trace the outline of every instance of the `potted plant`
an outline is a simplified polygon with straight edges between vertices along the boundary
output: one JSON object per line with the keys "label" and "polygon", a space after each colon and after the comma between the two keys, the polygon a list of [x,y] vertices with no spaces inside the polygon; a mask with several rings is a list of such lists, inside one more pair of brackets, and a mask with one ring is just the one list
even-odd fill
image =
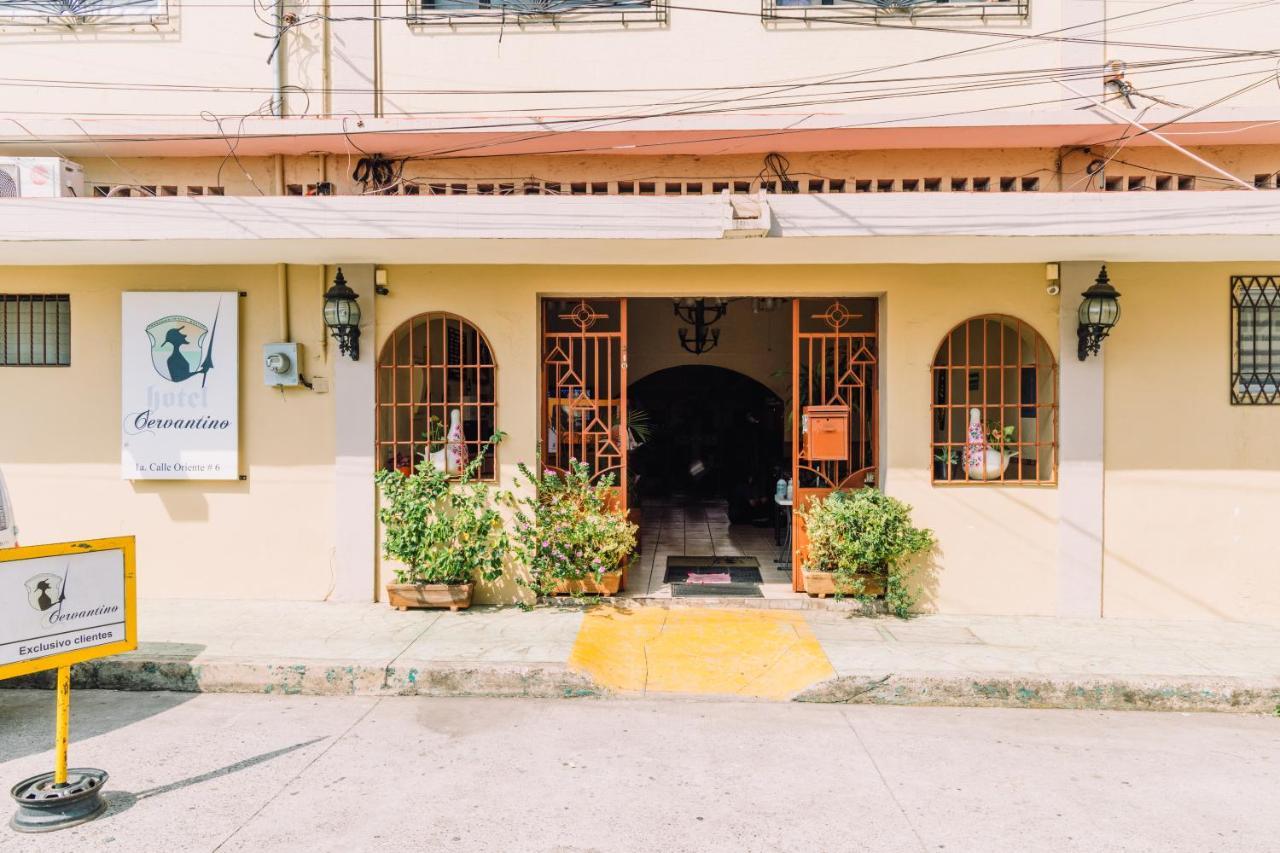
{"label": "potted plant", "polygon": [[441,471],[446,471],[446,447],[447,435],[444,423],[440,417],[431,414],[427,427],[422,434],[422,440],[426,442],[428,446],[426,453],[431,465]]}
{"label": "potted plant", "polygon": [[945,481],[951,481],[959,479],[963,476],[960,469],[962,454],[960,450],[954,447],[939,449],[933,459],[937,463],[936,468],[935,479]]}
{"label": "potted plant", "polygon": [[520,472],[534,488],[534,493],[518,501],[515,514],[514,543],[529,572],[528,586],[540,595],[567,594],[615,595],[619,590],[624,568],[635,549],[637,528],[612,501],[613,476],[608,474],[594,483],[586,463],[570,460],[570,469],[564,473],[547,470],[537,477],[521,464]]}
{"label": "potted plant", "polygon": [[476,479],[484,457],[502,438],[501,433],[494,435],[475,458],[459,474],[447,473],[432,463],[427,450],[411,475],[397,470],[380,470],[375,477],[384,501],[378,515],[384,529],[383,555],[400,563],[395,569],[396,582],[387,585],[389,603],[397,609],[446,607],[455,611],[471,605],[476,577],[492,581],[501,575],[509,550],[509,538],[495,503],[503,497],[494,494],[488,485]]}
{"label": "potted plant", "polygon": [[845,594],[865,599],[883,596],[889,611],[905,619],[915,601],[915,594],[908,584],[911,558],[931,550],[935,541],[931,530],[916,527],[911,523],[911,506],[870,487],[854,491],[838,490],[823,499],[814,499],[798,511],[804,521],[808,545],[802,564],[806,590],[810,595]]}

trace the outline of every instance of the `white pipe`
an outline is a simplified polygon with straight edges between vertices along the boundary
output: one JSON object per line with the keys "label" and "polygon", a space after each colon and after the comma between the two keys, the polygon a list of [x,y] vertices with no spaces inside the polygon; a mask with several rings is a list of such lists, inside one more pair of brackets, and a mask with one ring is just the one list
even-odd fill
{"label": "white pipe", "polygon": [[1156,131],[1146,127],[1136,120],[1129,118],[1071,86],[1061,80],[1056,80],[1060,85],[1079,96],[1089,101],[1095,109],[1100,109],[1112,116],[1137,128],[1194,161],[1238,185],[1252,191],[1257,191],[1258,188],[1191,152]]}
{"label": "white pipe", "polygon": [[275,93],[272,111],[277,118],[283,118],[286,112],[285,95],[286,78],[284,25],[285,5],[284,0],[277,0],[276,7],[277,40],[273,57],[273,63],[275,75]]}
{"label": "white pipe", "polygon": [[373,109],[374,117],[383,118],[383,98],[382,37],[381,14],[381,0],[373,0]]}

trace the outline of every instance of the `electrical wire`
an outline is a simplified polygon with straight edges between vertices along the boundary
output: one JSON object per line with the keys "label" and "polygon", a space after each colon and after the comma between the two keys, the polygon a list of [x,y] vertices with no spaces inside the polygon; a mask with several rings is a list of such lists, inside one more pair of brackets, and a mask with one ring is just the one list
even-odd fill
{"label": "electrical wire", "polygon": [[[913,96],[947,94],[964,91],[970,88],[994,88],[990,82],[964,87],[954,87],[947,89],[936,86],[929,88],[923,88],[907,93],[896,91],[872,93],[857,97],[814,99],[804,102],[797,103],[793,100],[775,102],[765,108],[822,106],[834,104],[878,100],[899,99],[907,95]],[[648,118],[661,118],[676,115],[702,115],[723,114],[734,110],[713,108],[726,102],[712,102],[685,104],[683,109],[664,113],[603,117],[543,120],[539,122],[539,127],[545,127],[549,124],[577,124],[587,121],[622,123]],[[373,133],[412,133],[421,130],[441,132],[450,130],[469,129],[492,131],[503,126],[489,122],[481,125],[465,125],[458,127],[439,127],[422,129],[408,128],[378,129],[369,128],[350,131],[344,127],[344,133],[350,143],[352,134]],[[1244,56],[1246,62],[1275,55],[1275,51],[1254,51],[1242,53],[1238,51],[1223,50],[1214,48],[1218,52],[1210,57],[1231,57]],[[419,156],[437,156],[441,154],[457,154],[463,151],[503,144],[509,144],[511,140],[503,140],[479,146],[467,146],[449,151],[426,152]],[[990,34],[1007,40],[1018,41],[1029,39],[1055,38],[1047,34]],[[828,86],[835,85],[836,81],[831,78],[790,84],[791,88]],[[1147,14],[1162,9],[1183,5],[1191,0],[1182,0],[1182,2],[1170,3],[1155,9],[1146,9],[1120,16],[1114,16],[1110,20],[1142,14]],[[941,114],[937,117],[982,113],[997,109],[1018,108],[1005,106],[993,108],[961,111],[947,114]],[[185,139],[202,138],[188,135],[182,135],[175,137],[154,136],[148,137],[131,137],[135,139],[144,139],[160,141],[169,138]],[[987,47],[973,48],[942,55],[948,57],[981,50],[1000,49],[1002,47]],[[902,67],[934,61],[940,57],[930,57],[903,63],[890,67]],[[1031,78],[1024,78],[1024,82],[1012,79],[1003,84],[1004,86],[1023,85],[1031,85],[1029,81],[1040,82]],[[253,138],[271,138],[277,136],[285,136],[295,138],[300,134],[252,134]],[[850,77],[873,72],[877,69],[866,69],[843,76],[842,82]],[[1031,106],[1046,103],[1069,103],[1075,99],[1063,98],[1048,102],[1032,102]],[[958,30],[936,27],[932,30],[951,32],[962,32],[968,35],[975,34],[970,30]],[[589,148],[566,149],[566,152],[575,152],[608,149],[597,146]],[[1205,59],[1203,46],[1195,49],[1202,51],[1202,55],[1190,58],[1190,62],[1200,62]],[[750,96],[749,98],[777,96],[777,91]],[[217,138],[228,139],[228,136],[218,121],[219,134]],[[1076,29],[1100,22],[1090,22],[1054,32]],[[898,121],[923,120],[931,117],[914,117],[895,120]],[[243,118],[236,134],[237,138],[243,137]],[[789,128],[780,132],[804,131],[808,128]],[[1189,85],[1195,82],[1207,82],[1205,81],[1184,81],[1177,85]],[[745,136],[734,134],[734,139],[749,138],[756,134]],[[96,137],[103,141],[112,141],[112,136]],[[1146,45],[1153,48],[1168,48],[1168,45]],[[235,155],[235,148],[229,145],[229,156]],[[875,126],[886,122],[870,122],[865,126]],[[1091,43],[1115,43],[1089,39]],[[760,109],[761,105],[752,103],[749,108]],[[647,105],[632,105],[632,109],[639,109]],[[69,82],[90,83],[93,81],[66,81]],[[757,86],[763,86],[768,84],[753,84],[752,91]],[[772,131],[763,135],[773,135],[780,131]],[[805,116],[798,116],[797,121],[803,121]],[[744,99],[729,99],[730,102]],[[1220,79],[1224,78],[1207,78],[1207,80]],[[706,10],[723,12],[727,10]],[[658,105],[668,105],[660,101]],[[1059,39],[1064,41],[1078,39]],[[326,135],[324,134],[304,134],[308,135]],[[538,137],[546,134],[539,132]],[[1248,4],[1253,6],[1266,4]],[[695,10],[699,7],[687,7]],[[1188,63],[1187,67],[1196,67]],[[1103,23],[1109,19],[1102,19]],[[727,88],[721,91],[731,90]]]}

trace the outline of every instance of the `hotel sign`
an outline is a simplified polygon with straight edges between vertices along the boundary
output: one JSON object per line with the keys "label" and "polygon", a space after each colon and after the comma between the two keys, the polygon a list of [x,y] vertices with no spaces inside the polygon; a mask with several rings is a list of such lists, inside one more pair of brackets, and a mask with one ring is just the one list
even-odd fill
{"label": "hotel sign", "polygon": [[0,550],[0,679],[52,669],[137,648],[135,601],[134,538],[124,537]]}
{"label": "hotel sign", "polygon": [[163,479],[233,480],[239,477],[238,360],[238,292],[125,292],[122,304],[122,478],[134,480]]}

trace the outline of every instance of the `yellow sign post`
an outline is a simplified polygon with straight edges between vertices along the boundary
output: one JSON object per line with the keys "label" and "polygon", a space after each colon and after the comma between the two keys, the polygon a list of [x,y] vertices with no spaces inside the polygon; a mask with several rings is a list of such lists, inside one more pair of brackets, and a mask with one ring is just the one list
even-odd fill
{"label": "yellow sign post", "polygon": [[97,817],[106,807],[100,791],[107,778],[105,771],[88,768],[67,768],[72,664],[133,650],[137,647],[135,549],[133,536],[6,549],[0,549],[0,679],[57,669],[55,771],[31,777],[15,785],[10,791],[19,808],[9,824],[20,832],[44,832],[80,824]]}

